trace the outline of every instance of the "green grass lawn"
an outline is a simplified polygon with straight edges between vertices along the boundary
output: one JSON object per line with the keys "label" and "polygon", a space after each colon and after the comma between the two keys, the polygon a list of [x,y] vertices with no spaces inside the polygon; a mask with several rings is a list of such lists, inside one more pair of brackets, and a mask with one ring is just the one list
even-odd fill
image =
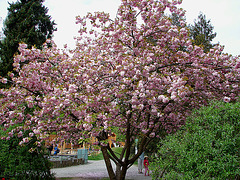
{"label": "green grass lawn", "polygon": [[[96,152],[90,153],[92,154],[88,156],[88,160],[103,160],[104,159],[101,150],[100,152]],[[112,149],[116,154],[119,158],[121,153],[121,152],[123,148],[121,147],[116,147],[112,148]]]}
{"label": "green grass lawn", "polygon": [[103,160],[103,155],[101,151],[99,152],[95,152],[91,153],[88,157],[88,160]]}
{"label": "green grass lawn", "polygon": [[[90,155],[88,156],[88,160],[103,160],[103,158],[104,160],[103,155],[101,151],[97,152],[94,152]],[[121,147],[116,147],[112,148],[112,149],[119,158],[122,151],[123,148]],[[134,163],[136,166],[138,163],[137,159]]]}

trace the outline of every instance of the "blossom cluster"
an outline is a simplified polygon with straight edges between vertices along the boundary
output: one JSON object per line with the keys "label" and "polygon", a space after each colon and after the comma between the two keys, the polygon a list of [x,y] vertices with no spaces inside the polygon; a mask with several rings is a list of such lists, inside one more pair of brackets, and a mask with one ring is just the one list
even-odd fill
{"label": "blossom cluster", "polygon": [[[77,43],[76,48],[70,51],[64,50],[59,50],[52,41],[52,47],[48,48],[46,43],[41,50],[33,48],[28,50],[26,45],[22,43],[19,47],[20,54],[15,56],[14,63],[15,71],[19,73],[15,77],[12,73],[12,88],[0,90],[0,124],[4,125],[5,129],[15,124],[21,125],[13,131],[21,137],[21,131],[32,129],[30,136],[37,135],[41,141],[47,138],[48,133],[56,132],[65,139],[71,138],[76,139],[91,135],[99,138],[102,131],[111,131],[111,126],[118,127],[123,134],[130,133],[131,140],[138,136],[153,138],[162,130],[169,132],[174,131],[184,124],[186,116],[190,113],[192,109],[207,104],[212,99],[222,99],[227,102],[236,100],[240,91],[240,63],[239,58],[224,54],[222,46],[216,46],[208,53],[204,53],[202,48],[192,45],[185,22],[181,19],[181,27],[172,24],[171,19],[164,14],[168,10],[184,17],[184,11],[176,6],[182,1],[152,0],[123,0],[118,10],[117,16],[114,20],[110,19],[109,14],[103,13],[88,14],[84,17],[77,16],[76,23],[81,24],[79,35],[76,39]],[[2,83],[6,83],[7,79],[2,78]],[[24,138],[23,143],[28,142],[28,138]],[[92,25],[90,30],[88,24]]]}

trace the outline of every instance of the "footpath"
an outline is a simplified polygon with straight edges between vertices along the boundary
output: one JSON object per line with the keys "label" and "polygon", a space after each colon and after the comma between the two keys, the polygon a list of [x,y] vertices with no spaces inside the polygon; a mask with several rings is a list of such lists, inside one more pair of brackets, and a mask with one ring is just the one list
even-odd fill
{"label": "footpath", "polygon": [[[62,179],[61,178],[65,180],[69,179],[74,180],[99,180],[105,177],[108,177],[108,175],[104,160],[93,161],[89,160],[88,163],[81,165],[74,166],[62,168],[57,168],[51,169],[51,172],[55,173],[55,177],[58,179]],[[127,172],[126,180],[151,180],[151,176],[144,176],[144,174],[138,174],[138,167],[135,165],[134,165],[130,167]]]}

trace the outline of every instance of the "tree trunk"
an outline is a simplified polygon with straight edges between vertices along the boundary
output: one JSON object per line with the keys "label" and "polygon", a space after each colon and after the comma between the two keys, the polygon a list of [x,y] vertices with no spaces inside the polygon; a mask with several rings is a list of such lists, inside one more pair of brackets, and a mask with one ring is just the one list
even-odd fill
{"label": "tree trunk", "polygon": [[116,174],[115,174],[113,169],[112,166],[107,150],[107,147],[101,147],[101,151],[102,151],[105,162],[107,169],[110,180],[124,180],[127,172],[127,166],[129,165],[125,164],[123,166],[120,164],[116,164]]}
{"label": "tree trunk", "polygon": [[121,166],[122,165],[118,164],[116,166],[116,177],[118,180],[121,174]]}
{"label": "tree trunk", "polygon": [[110,159],[108,155],[107,148],[107,147],[102,146],[101,148],[101,152],[102,151],[105,162],[107,169],[110,180],[117,180],[116,177],[115,173],[114,173]]}
{"label": "tree trunk", "polygon": [[126,175],[127,171],[127,165],[125,165],[121,166],[119,163],[116,167],[116,179],[119,180],[125,180]]}
{"label": "tree trunk", "polygon": [[120,176],[119,179],[116,180],[125,180],[125,178],[127,171],[127,165],[123,165],[125,166],[122,166],[122,168],[120,172]]}

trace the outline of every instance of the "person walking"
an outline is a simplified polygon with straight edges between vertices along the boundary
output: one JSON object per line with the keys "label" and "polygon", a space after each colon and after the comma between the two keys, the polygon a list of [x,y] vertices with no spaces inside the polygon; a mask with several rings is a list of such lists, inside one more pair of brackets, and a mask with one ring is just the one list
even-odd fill
{"label": "person walking", "polygon": [[146,155],[144,158],[144,162],[143,162],[145,170],[145,176],[148,175],[149,177],[149,166],[148,168],[149,164],[148,158]]}
{"label": "person walking", "polygon": [[139,156],[138,161],[138,173],[140,174],[144,173],[142,172],[143,166],[144,156],[144,152]]}

